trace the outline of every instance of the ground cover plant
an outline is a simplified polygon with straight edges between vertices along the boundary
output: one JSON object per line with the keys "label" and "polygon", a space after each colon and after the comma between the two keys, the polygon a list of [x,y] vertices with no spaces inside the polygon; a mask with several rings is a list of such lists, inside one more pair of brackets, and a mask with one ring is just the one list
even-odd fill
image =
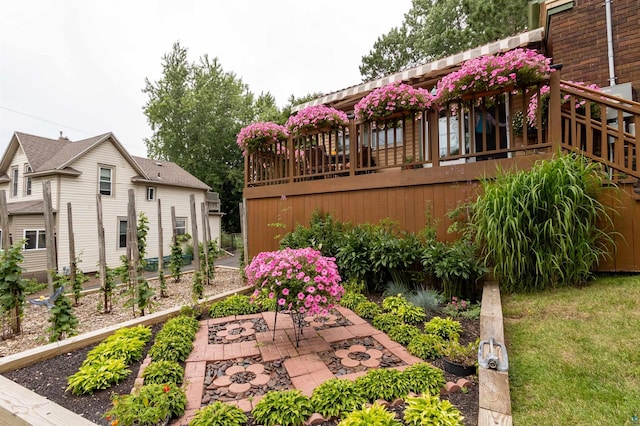
{"label": "ground cover plant", "polygon": [[635,276],[599,277],[587,287],[554,289],[534,294],[507,295],[503,297],[503,313],[505,321],[505,336],[509,350],[509,373],[514,425],[563,425],[576,424],[621,425],[632,424],[632,416],[640,416],[640,354],[637,336],[640,329],[640,274]]}

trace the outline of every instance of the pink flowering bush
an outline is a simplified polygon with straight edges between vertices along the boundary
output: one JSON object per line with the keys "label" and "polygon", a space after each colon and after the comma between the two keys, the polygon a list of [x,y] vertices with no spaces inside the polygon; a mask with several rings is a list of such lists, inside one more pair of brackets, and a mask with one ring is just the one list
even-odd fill
{"label": "pink flowering bush", "polygon": [[259,253],[245,269],[249,285],[255,286],[255,290],[252,299],[264,294],[271,299],[275,299],[279,309],[302,313],[326,315],[344,293],[337,267],[334,258],[322,256],[321,252],[311,248],[295,249],[288,248],[278,251]]}
{"label": "pink flowering bush", "polygon": [[345,112],[323,105],[319,105],[306,108],[300,111],[295,115],[290,116],[286,123],[287,130],[293,135],[297,135],[305,132],[314,131],[318,129],[327,127],[331,129],[341,126],[346,126],[348,123],[348,118]]}
{"label": "pink flowering bush", "polygon": [[354,110],[357,119],[365,121],[374,121],[385,117],[400,111],[421,111],[430,107],[432,100],[432,96],[426,89],[416,88],[400,82],[395,82],[375,90],[363,98],[355,105]]}
{"label": "pink flowering bush", "polygon": [[465,62],[460,69],[445,76],[438,82],[435,96],[438,103],[443,104],[454,99],[459,99],[462,95],[480,92],[491,91],[512,86],[526,87],[544,81],[553,70],[550,67],[550,59],[532,50],[526,49],[514,49],[503,54],[482,56]]}
{"label": "pink flowering bush", "polygon": [[283,142],[287,140],[289,135],[287,130],[284,126],[269,122],[256,122],[245,127],[237,134],[237,144],[243,151],[243,155],[256,151],[261,147],[279,142]]}
{"label": "pink flowering bush", "polygon": [[[531,97],[527,110],[527,120],[530,128],[537,128],[537,123],[538,95],[537,91]],[[550,93],[550,87],[545,85],[539,88],[540,98],[542,103],[541,114],[543,124],[546,119],[548,108]],[[586,100],[582,98],[576,98],[575,105],[576,109],[579,114],[584,115],[585,111]],[[600,116],[600,105],[592,103],[591,106],[591,117],[598,120]],[[601,91],[602,89],[596,84],[587,84],[583,82],[569,82],[571,83],[585,87],[592,90]],[[571,95],[565,93],[562,96],[561,104],[565,105],[570,103]],[[568,87],[561,83],[561,87]]]}

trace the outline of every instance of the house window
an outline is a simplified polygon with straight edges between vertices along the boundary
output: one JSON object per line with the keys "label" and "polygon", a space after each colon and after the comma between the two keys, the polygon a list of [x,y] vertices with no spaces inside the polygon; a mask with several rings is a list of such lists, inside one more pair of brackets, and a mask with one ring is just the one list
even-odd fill
{"label": "house window", "polygon": [[181,218],[176,218],[176,235],[183,235],[187,233],[187,219],[183,217]]}
{"label": "house window", "polygon": [[113,195],[112,180],[113,182],[113,168],[111,167],[99,166],[99,193],[103,195],[109,196]]}
{"label": "house window", "polygon": [[32,180],[31,176],[26,176],[27,173],[31,173],[33,171],[32,170],[29,164],[25,164],[24,170],[25,174],[24,179],[24,195],[28,196],[32,194]]}
{"label": "house window", "polygon": [[25,250],[36,250],[45,249],[46,245],[45,230],[24,230],[24,238],[27,240],[24,247]]}
{"label": "house window", "polygon": [[19,171],[17,167],[13,167],[11,172],[12,174],[12,197],[17,197],[18,193],[18,181]]}
{"label": "house window", "polygon": [[146,197],[147,201],[151,201],[155,200],[156,194],[156,188],[150,186],[146,188]]}
{"label": "house window", "polygon": [[128,220],[119,218],[118,221],[118,246],[117,246],[119,249],[128,247],[127,246],[127,221]]}

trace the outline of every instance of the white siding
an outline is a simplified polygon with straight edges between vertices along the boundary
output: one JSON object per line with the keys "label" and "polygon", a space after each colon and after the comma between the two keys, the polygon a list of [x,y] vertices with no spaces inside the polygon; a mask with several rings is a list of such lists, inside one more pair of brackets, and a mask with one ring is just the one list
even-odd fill
{"label": "white siding", "polygon": [[[11,229],[13,243],[23,239],[25,229],[34,230],[45,228],[43,216],[39,215],[24,215],[12,217],[12,224]],[[24,259],[21,267],[30,272],[41,271],[47,271],[46,249],[40,249],[38,250],[29,250],[23,251]]]}

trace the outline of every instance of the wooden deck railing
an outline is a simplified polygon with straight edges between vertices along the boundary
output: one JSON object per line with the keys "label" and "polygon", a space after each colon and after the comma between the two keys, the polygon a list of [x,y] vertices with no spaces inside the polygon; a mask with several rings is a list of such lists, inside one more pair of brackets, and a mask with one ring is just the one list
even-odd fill
{"label": "wooden deck railing", "polygon": [[[628,177],[640,179],[637,157],[638,138],[636,131],[640,118],[640,104],[560,80],[559,71],[551,75],[550,81],[524,90],[505,90],[498,93],[478,94],[449,103],[438,110],[430,110],[397,115],[372,123],[350,120],[348,126],[290,138],[287,142],[270,145],[245,157],[245,187],[287,184],[327,178],[346,178],[361,174],[421,168],[432,168],[560,150],[575,151],[603,164],[613,181]],[[545,85],[549,86],[548,102],[538,102],[529,121],[527,117],[532,98],[544,99]]]}

